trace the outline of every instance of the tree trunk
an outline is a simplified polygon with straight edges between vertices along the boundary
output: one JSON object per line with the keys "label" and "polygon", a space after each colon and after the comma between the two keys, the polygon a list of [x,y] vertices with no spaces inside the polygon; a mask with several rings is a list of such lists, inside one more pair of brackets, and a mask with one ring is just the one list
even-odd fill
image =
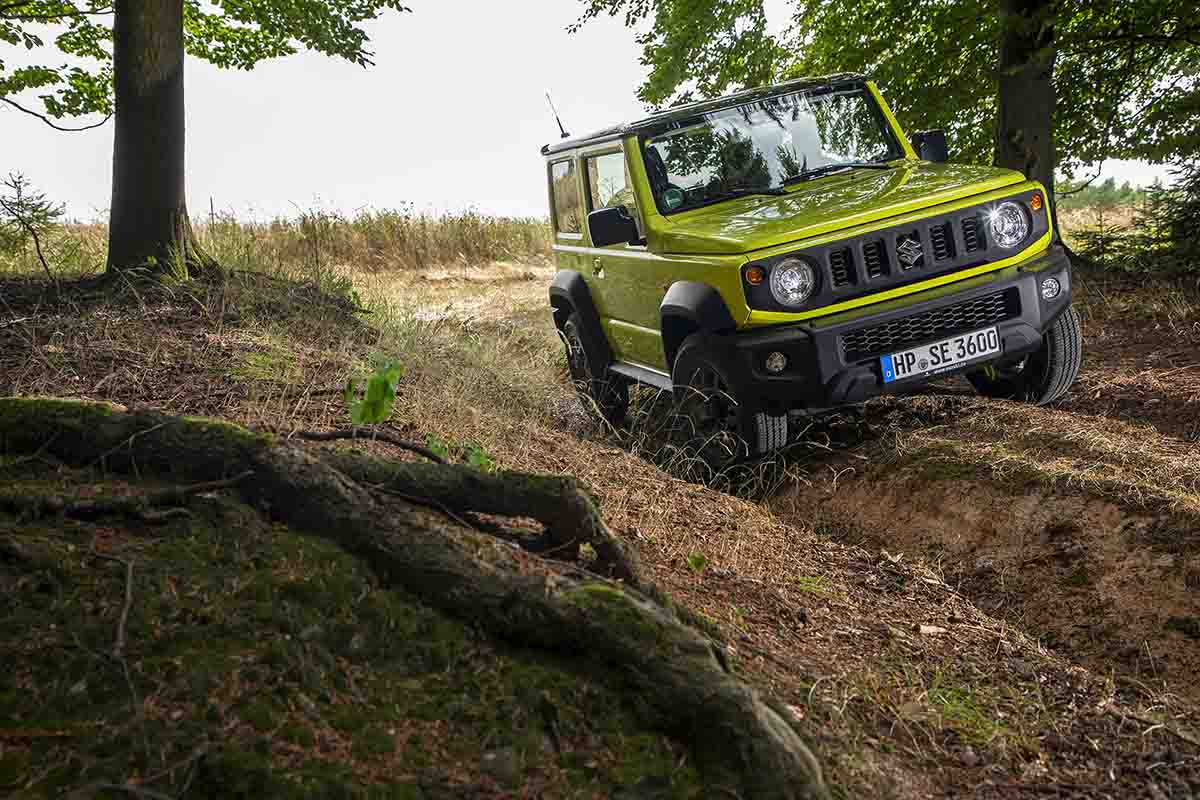
{"label": "tree trunk", "polygon": [[177,272],[196,260],[196,250],[185,204],[185,141],[183,0],[115,0],[113,33],[116,112],[107,271],[111,274],[130,267],[153,265],[155,272]]}
{"label": "tree trunk", "polygon": [[1053,77],[1056,56],[1054,0],[1000,0],[1001,36],[998,51],[999,88],[995,161],[997,165],[1019,171],[1044,185],[1051,201],[1053,201],[1055,157],[1053,126],[1056,99]]}

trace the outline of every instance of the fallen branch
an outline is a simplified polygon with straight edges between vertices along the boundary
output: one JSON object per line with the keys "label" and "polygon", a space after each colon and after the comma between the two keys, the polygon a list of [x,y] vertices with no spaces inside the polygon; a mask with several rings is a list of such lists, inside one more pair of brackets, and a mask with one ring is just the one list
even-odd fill
{"label": "fallen branch", "polygon": [[110,654],[112,658],[119,661],[123,661],[127,638],[127,624],[133,600],[133,562],[114,556],[93,551],[93,555],[97,558],[116,562],[125,566],[125,579],[124,600],[116,631],[114,644]]}
{"label": "fallen branch", "polygon": [[436,496],[451,507],[539,519],[558,535],[619,545],[604,528],[593,502],[574,479],[508,473],[486,474],[464,467],[406,462],[394,464],[349,451],[313,452],[227,423],[171,417],[152,412],[121,413],[103,405],[64,400],[0,398],[0,433],[10,453],[31,452],[59,432],[48,452],[69,465],[85,465],[98,453],[109,452],[109,470],[151,472],[174,481],[212,481],[236,469],[254,473],[236,486],[244,500],[300,532],[329,540],[365,562],[384,586],[403,589],[430,606],[476,626],[502,641],[604,664],[628,687],[629,701],[647,725],[673,735],[689,746],[698,762],[735,776],[739,795],[767,800],[796,800],[828,797],[819,766],[788,720],[731,671],[717,645],[697,629],[682,623],[674,610],[644,594],[614,583],[571,574],[493,537],[462,526],[428,509],[374,492],[366,482],[395,487],[407,478],[413,494]]}
{"label": "fallen branch", "polygon": [[326,432],[304,431],[297,431],[292,433],[289,438],[297,438],[309,441],[325,442],[339,440],[373,440],[385,442],[399,448],[422,456],[438,464],[446,464],[445,459],[428,448],[416,443],[401,439],[383,431],[366,430],[355,428],[350,430],[339,430]]}

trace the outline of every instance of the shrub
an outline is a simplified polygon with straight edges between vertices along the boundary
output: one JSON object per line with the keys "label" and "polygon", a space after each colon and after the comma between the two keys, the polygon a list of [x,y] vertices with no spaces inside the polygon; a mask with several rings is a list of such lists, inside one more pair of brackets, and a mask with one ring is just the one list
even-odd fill
{"label": "shrub", "polygon": [[1146,198],[1129,229],[1121,229],[1105,226],[1078,234],[1083,254],[1105,267],[1134,272],[1200,275],[1200,164],[1186,163],[1172,169],[1173,183],[1169,186],[1155,185],[1145,190]]}

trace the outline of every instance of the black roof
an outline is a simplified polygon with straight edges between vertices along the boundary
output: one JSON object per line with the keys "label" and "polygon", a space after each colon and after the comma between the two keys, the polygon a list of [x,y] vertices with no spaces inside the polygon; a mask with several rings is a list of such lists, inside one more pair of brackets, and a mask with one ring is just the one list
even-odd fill
{"label": "black roof", "polygon": [[660,110],[642,119],[617,125],[597,131],[585,136],[573,138],[545,145],[540,149],[544,156],[614,139],[660,127],[673,121],[736,106],[759,99],[789,92],[802,91],[820,88],[862,84],[867,80],[867,76],[856,73],[843,73],[829,76],[799,78],[773,85],[744,90],[714,99],[689,103]]}

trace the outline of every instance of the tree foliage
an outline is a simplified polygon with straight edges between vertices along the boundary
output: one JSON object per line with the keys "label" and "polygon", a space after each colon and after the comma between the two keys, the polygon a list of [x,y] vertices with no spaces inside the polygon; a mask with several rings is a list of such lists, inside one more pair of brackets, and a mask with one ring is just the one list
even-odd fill
{"label": "tree foliage", "polygon": [[[0,42],[31,51],[46,52],[44,63],[10,68],[0,53],[0,98],[15,104],[15,97],[24,92],[36,92],[46,116],[57,119],[91,113],[113,113],[112,34],[113,3],[109,0],[0,0]],[[186,52],[223,68],[250,69],[263,60],[292,54],[303,48],[367,66],[372,63],[366,32],[362,26],[387,9],[408,11],[399,0],[183,0]],[[62,64],[65,55],[71,63]]]}
{"label": "tree foliage", "polygon": [[[584,0],[581,23],[601,15],[617,16],[645,31],[637,36],[649,74],[639,93],[642,100],[653,106],[800,75],[861,71],[875,76],[910,128],[946,128],[957,159],[989,162],[994,156],[998,83],[997,52],[1003,24],[1000,0],[792,0],[793,25],[781,35],[768,34],[762,0]],[[1188,158],[1200,153],[1200,27],[1193,0],[1057,0],[1048,6],[1057,55],[1053,82],[1058,96],[1053,130],[1061,169],[1069,173],[1110,158],[1139,158],[1158,162]]]}

